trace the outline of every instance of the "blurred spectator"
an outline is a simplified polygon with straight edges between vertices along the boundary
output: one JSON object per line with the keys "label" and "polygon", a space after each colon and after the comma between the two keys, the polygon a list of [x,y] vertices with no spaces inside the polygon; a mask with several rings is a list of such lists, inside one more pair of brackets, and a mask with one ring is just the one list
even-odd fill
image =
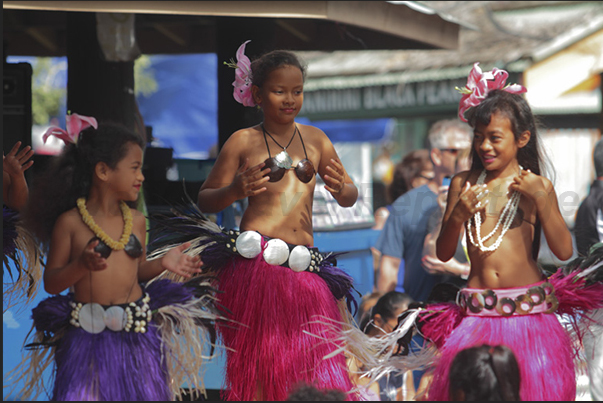
{"label": "blurred spectator", "polygon": [[[443,215],[446,207],[446,203],[450,181],[450,177],[446,177],[439,189],[438,196],[438,204],[440,208],[434,210],[427,223],[427,234],[424,241],[422,262],[424,269],[433,275],[441,275],[440,282],[450,282],[462,288],[465,284],[469,274],[470,266],[467,256],[466,249],[466,240],[464,235],[460,235],[455,256],[445,263],[436,257],[435,244],[440,231]],[[470,170],[469,148],[461,153],[459,153],[455,167],[455,173]]]}
{"label": "blurred spectator", "polygon": [[[367,334],[372,337],[381,337],[386,334],[391,332],[397,327],[399,315],[406,311],[413,300],[408,294],[395,291],[390,291],[381,296],[371,310],[369,319],[366,325],[360,328]],[[412,371],[403,372],[401,371],[393,371],[377,380],[379,387],[379,396],[382,401],[411,400],[415,392],[414,380]]]}
{"label": "blurred spectator", "polygon": [[589,194],[581,203],[576,215],[574,230],[578,252],[581,255],[586,255],[590,247],[594,244],[603,241],[603,138],[595,144],[593,156],[596,177],[590,188]]}
{"label": "blurred spectator", "polygon": [[519,367],[515,356],[511,349],[503,345],[494,346],[482,345],[465,349],[458,352],[452,362],[450,372],[450,396],[452,401],[519,401],[520,379]]}
{"label": "blurred spectator", "polygon": [[[387,219],[392,208],[392,203],[402,195],[411,189],[425,185],[434,176],[433,167],[428,150],[424,149],[410,151],[395,167],[392,180],[387,189],[387,205],[379,208],[374,212],[375,224],[372,229],[381,230]],[[376,289],[377,278],[376,274],[380,264],[381,253],[375,247],[371,247],[373,259],[374,277],[374,289]],[[403,277],[404,272],[403,261],[401,261],[399,269],[399,277]],[[403,292],[402,283],[397,291]]]}
{"label": "blurred spectator", "polygon": [[371,310],[376,303],[379,299],[384,293],[382,292],[375,291],[373,292],[364,294],[361,299],[358,310],[356,316],[357,321],[361,330],[365,328],[367,324],[370,319],[371,314]]}
{"label": "blurred spectator", "polygon": [[[437,196],[444,177],[451,175],[456,171],[458,157],[471,147],[472,131],[469,126],[458,119],[438,121],[432,125],[427,136],[430,146],[430,157],[433,164],[434,176],[424,185],[410,190],[395,200],[389,216],[377,241],[375,248],[383,254],[378,271],[376,287],[379,291],[403,290],[417,301],[424,301],[428,296],[433,286],[439,282],[440,278],[429,273],[421,265],[424,239],[427,233],[427,222],[434,210],[438,207]],[[401,261],[405,261],[403,277],[399,276]]]}
{"label": "blurred spectator", "polygon": [[[591,185],[589,194],[582,202],[577,212],[574,230],[578,252],[580,256],[587,256],[596,247],[600,247],[603,240],[603,138],[596,143],[593,154],[593,159],[596,177]],[[603,310],[599,309],[591,315],[591,319],[595,321],[590,327],[590,331],[586,332],[583,341],[585,352],[585,359],[587,364],[591,396],[593,401],[603,401]]]}

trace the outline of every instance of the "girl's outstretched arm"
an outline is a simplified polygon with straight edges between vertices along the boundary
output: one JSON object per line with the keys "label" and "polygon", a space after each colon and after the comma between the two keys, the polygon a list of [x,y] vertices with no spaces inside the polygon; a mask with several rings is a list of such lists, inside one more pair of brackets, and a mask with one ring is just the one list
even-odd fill
{"label": "girl's outstretched arm", "polygon": [[89,242],[80,256],[70,262],[72,239],[72,225],[70,221],[74,219],[81,220],[79,216],[76,217],[68,213],[64,213],[57,220],[53,230],[47,262],[44,274],[44,287],[46,292],[50,294],[58,294],[76,283],[84,277],[87,272],[103,270],[107,268],[107,264],[106,259],[102,258],[100,253],[94,251],[94,247],[98,244],[98,240]]}
{"label": "girl's outstretched arm", "polygon": [[201,272],[202,260],[197,256],[189,256],[183,252],[192,245],[188,242],[179,245],[173,248],[162,257],[151,261],[143,260],[139,267],[138,279],[143,282],[148,281],[160,274],[165,270],[167,270],[186,278],[191,278],[192,276]]}
{"label": "girl's outstretched arm", "polygon": [[561,260],[567,260],[571,258],[573,254],[573,246],[570,232],[561,214],[559,209],[557,196],[553,186],[549,179],[535,174],[527,170],[522,170],[519,176],[515,177],[513,182],[510,186],[511,190],[516,190],[520,192],[535,204],[537,212],[548,246],[555,256]]}

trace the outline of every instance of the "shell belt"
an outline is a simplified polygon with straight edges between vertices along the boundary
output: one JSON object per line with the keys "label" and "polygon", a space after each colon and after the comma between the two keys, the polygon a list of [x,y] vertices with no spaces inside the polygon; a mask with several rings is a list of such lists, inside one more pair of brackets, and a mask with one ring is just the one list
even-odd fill
{"label": "shell belt", "polygon": [[459,305],[466,315],[473,316],[502,316],[521,315],[543,313],[554,313],[559,304],[554,292],[553,284],[543,281],[532,286],[507,289],[484,289],[466,288],[458,291],[456,303]]}
{"label": "shell belt", "polygon": [[137,301],[119,305],[106,306],[96,303],[69,302],[72,308],[70,323],[73,327],[81,328],[89,333],[96,334],[108,329],[116,332],[123,331],[128,332],[133,331],[139,333],[146,333],[148,324],[152,318],[152,313],[148,304],[150,300],[149,294],[145,293],[145,295]]}
{"label": "shell belt", "polygon": [[261,254],[265,262],[272,265],[287,267],[296,272],[300,272],[307,271],[316,272],[320,271],[320,265],[327,256],[323,255],[317,248],[289,244],[282,240],[277,238],[271,238],[266,241],[264,237],[259,233],[255,231],[246,231],[242,232],[231,230],[224,233],[231,237],[230,242],[226,244],[227,249],[240,255],[245,258],[251,259],[256,257]]}

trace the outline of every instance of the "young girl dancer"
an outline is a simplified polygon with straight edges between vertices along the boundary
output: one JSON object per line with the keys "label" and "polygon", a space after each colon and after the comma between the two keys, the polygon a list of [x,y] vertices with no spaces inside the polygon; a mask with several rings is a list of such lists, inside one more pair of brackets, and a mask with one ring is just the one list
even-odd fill
{"label": "young girl dancer", "polygon": [[[217,273],[220,302],[232,313],[231,318],[241,325],[236,328],[225,326],[219,328],[228,351],[223,399],[229,400],[286,400],[293,386],[302,381],[323,389],[335,388],[347,392],[353,389],[347,372],[344,354],[337,354],[325,359],[337,347],[327,343],[319,343],[311,334],[325,335],[326,327],[320,321],[348,319],[347,307],[337,302],[345,298],[352,302],[352,279],[337,267],[333,255],[319,251],[313,247],[312,206],[317,173],[323,178],[326,188],[341,206],[348,207],[355,203],[358,192],[339,159],[333,145],[325,133],[315,127],[295,123],[295,118],[303,106],[304,67],[293,53],[279,50],[268,53],[251,63],[244,53],[246,42],[237,50],[235,98],[245,106],[260,106],[264,119],[261,124],[235,131],[224,145],[213,168],[198,193],[198,206],[203,213],[218,212],[240,199],[248,198],[249,204],[242,218],[239,231],[223,232],[199,215],[197,233],[187,225],[190,217],[184,217],[180,232],[190,229],[194,236],[193,247],[201,253],[204,267]],[[170,234],[178,230],[174,225],[165,233]]]}
{"label": "young girl dancer", "polygon": [[[548,278],[537,262],[541,228],[552,252],[562,261],[572,257],[572,243],[570,234],[559,211],[556,194],[551,181],[541,175],[542,164],[535,121],[529,106],[520,94],[527,90],[519,85],[505,86],[508,72],[496,69],[483,74],[476,62],[470,75],[460,103],[459,116],[465,121],[465,112],[470,108],[467,120],[474,129],[471,170],[457,173],[452,179],[436,249],[438,258],[446,262],[454,255],[459,237],[464,226],[471,266],[466,288],[460,290],[447,288],[433,289],[438,299],[408,310],[400,317],[397,329],[381,341],[378,351],[398,342],[408,350],[409,331],[415,324],[423,336],[431,342],[421,351],[395,357],[385,354],[366,365],[375,375],[385,373],[394,368],[410,369],[417,366],[434,366],[433,377],[425,400],[450,400],[449,376],[452,360],[460,350],[482,344],[505,345],[514,352],[518,360],[521,381],[520,400],[574,400],[576,396],[576,377],[573,360],[584,330],[577,327],[578,317],[588,318],[591,311],[603,306],[602,258],[567,265]],[[566,315],[576,333],[567,332],[560,323],[556,314]]]}
{"label": "young girl dancer", "polygon": [[41,258],[41,252],[32,236],[22,223],[20,212],[24,207],[29,197],[29,189],[24,173],[35,163],[31,159],[35,151],[28,145],[19,150],[22,144],[19,140],[6,155],[3,154],[3,262],[4,269],[3,280],[3,313],[21,303],[31,301],[35,295],[42,277]]}
{"label": "young girl dancer", "polygon": [[[428,396],[430,400],[448,400],[450,364],[458,351],[478,344],[503,345],[510,347],[517,356],[521,374],[521,400],[574,400],[576,395],[576,380],[571,339],[554,313],[576,313],[603,305],[603,287],[601,283],[590,284],[582,275],[575,272],[567,276],[560,270],[548,279],[537,263],[541,229],[552,252],[561,260],[568,260],[573,254],[571,236],[559,210],[556,193],[550,180],[541,175],[543,166],[535,120],[528,104],[520,94],[527,90],[519,85],[504,86],[509,73],[498,69],[484,73],[475,62],[460,103],[459,116],[475,129],[471,169],[453,176],[437,246],[437,257],[445,261],[453,256],[461,230],[465,227],[471,268],[466,287],[458,293],[455,309],[460,315],[450,322],[436,314],[431,323],[428,315],[422,317],[424,334],[436,341],[440,355]],[[437,334],[443,323],[458,324],[442,344]],[[440,308],[433,306],[426,309],[435,313]]]}
{"label": "young girl dancer", "polygon": [[[141,173],[144,143],[141,138],[123,126],[108,123],[99,125],[94,118],[72,114],[67,117],[68,131],[51,127],[43,138],[53,135],[66,142],[62,154],[35,184],[27,211],[36,224],[35,234],[49,249],[44,276],[44,287],[49,294],[57,294],[69,288],[69,294],[49,297],[32,310],[36,334],[29,356],[16,371],[26,383],[21,398],[43,390],[35,383],[42,379],[42,372],[53,356],[56,364],[52,400],[174,400],[186,380],[191,388],[197,385],[204,339],[197,326],[210,326],[215,316],[212,311],[210,288],[197,277],[184,284],[165,280],[149,281],[166,269],[188,278],[200,272],[201,261],[182,252],[190,245],[184,244],[170,250],[162,259],[146,260],[146,218],[127,204],[136,202],[144,177]],[[185,345],[178,344],[178,337],[186,337]]]}

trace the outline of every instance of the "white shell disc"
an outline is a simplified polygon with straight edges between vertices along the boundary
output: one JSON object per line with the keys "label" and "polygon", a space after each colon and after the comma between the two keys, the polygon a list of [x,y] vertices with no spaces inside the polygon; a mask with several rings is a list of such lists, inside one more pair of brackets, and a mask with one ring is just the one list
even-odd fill
{"label": "white shell disc", "polygon": [[127,322],[127,315],[125,311],[122,307],[118,306],[110,306],[104,313],[104,322],[107,327],[108,328],[113,331],[119,331],[123,330]]}
{"label": "white shell disc", "polygon": [[104,308],[100,304],[96,303],[87,303],[83,305],[79,312],[79,322],[82,328],[86,331],[90,333],[95,334],[102,332],[106,327],[104,320]]}
{"label": "white shell disc", "polygon": [[290,254],[289,259],[289,266],[292,270],[296,272],[300,272],[306,270],[309,266],[311,261],[311,257],[310,252],[306,246],[299,245],[294,247]]}
{"label": "white shell disc", "polygon": [[283,240],[277,239],[270,239],[267,243],[263,253],[264,260],[268,263],[274,265],[281,265],[286,262],[289,256],[289,249],[287,244]]}
{"label": "white shell disc", "polygon": [[262,250],[261,242],[262,236],[258,232],[254,231],[245,231],[238,236],[235,243],[236,248],[238,253],[242,256],[246,258],[253,258],[260,254]]}

